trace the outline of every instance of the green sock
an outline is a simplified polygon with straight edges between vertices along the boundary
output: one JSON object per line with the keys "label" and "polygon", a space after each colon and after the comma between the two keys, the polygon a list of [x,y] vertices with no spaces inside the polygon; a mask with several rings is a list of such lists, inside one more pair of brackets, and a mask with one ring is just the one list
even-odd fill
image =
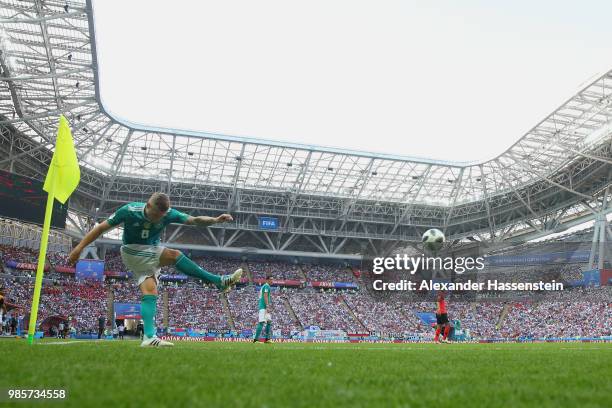
{"label": "green sock", "polygon": [[202,268],[187,257],[182,253],[177,260],[175,264],[176,268],[180,271],[187,275],[201,279],[206,282],[215,284],[220,289],[222,285],[221,278],[219,275],[212,274]]}
{"label": "green sock", "polygon": [[259,339],[263,326],[263,322],[259,322],[261,323],[258,323],[254,340],[257,341]]}
{"label": "green sock", "polygon": [[267,322],[266,327],[266,337],[269,341],[271,338],[271,322]]}
{"label": "green sock", "polygon": [[144,334],[149,338],[153,337],[156,333],[155,323],[156,307],[157,295],[143,295],[141,303],[141,315],[143,320],[144,330]]}

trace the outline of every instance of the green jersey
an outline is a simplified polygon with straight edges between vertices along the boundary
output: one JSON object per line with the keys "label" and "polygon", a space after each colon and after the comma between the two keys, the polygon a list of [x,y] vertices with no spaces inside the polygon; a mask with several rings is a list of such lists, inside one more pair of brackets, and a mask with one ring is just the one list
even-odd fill
{"label": "green jersey", "polygon": [[266,309],[266,305],[264,297],[264,294],[267,293],[268,295],[268,301],[270,305],[271,303],[271,294],[270,296],[271,289],[269,283],[265,283],[261,286],[260,290],[259,303],[259,309]]}
{"label": "green jersey", "polygon": [[134,202],[125,205],[120,208],[106,220],[112,226],[124,223],[123,240],[123,244],[131,244],[150,245],[155,246],[159,244],[161,232],[169,224],[173,223],[184,224],[190,216],[174,209],[170,208],[162,219],[157,223],[150,222],[145,215],[145,203]]}

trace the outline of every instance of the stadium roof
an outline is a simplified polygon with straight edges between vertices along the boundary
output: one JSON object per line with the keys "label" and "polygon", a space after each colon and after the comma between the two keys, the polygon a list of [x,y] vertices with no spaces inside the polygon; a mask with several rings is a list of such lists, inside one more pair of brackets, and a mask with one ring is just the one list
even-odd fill
{"label": "stadium roof", "polygon": [[[612,70],[594,80],[517,140],[515,144],[492,160],[479,163],[448,162],[279,142],[227,135],[145,127],[119,119],[106,110],[99,97],[95,37],[95,20],[90,1],[33,1],[2,0],[0,10],[0,124],[10,124],[40,145],[34,149],[53,149],[59,113],[63,113],[71,123],[80,162],[83,166],[111,178],[124,177],[186,183],[199,186],[282,192],[293,194],[334,197],[379,202],[436,205],[450,208],[521,188],[537,181],[547,180],[554,185],[553,176],[578,158],[591,157],[592,148],[610,140],[612,121]],[[578,200],[591,197],[573,190],[571,185],[556,185],[561,189],[575,193]]]}

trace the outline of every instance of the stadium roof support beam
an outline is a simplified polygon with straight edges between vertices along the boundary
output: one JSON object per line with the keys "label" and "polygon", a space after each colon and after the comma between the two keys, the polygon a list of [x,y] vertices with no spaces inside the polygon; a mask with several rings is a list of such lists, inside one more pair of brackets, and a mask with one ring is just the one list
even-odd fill
{"label": "stadium roof support beam", "polygon": [[[12,81],[7,81],[10,89],[13,101],[15,107],[15,111],[21,119],[16,121],[22,121],[30,127],[45,142],[40,145],[42,150],[46,148],[46,145],[54,145],[54,139],[50,138],[38,125],[34,123],[29,119],[23,118],[23,112],[20,108],[16,108],[21,106],[21,101],[18,94],[14,92],[15,88]],[[4,64],[2,56],[2,52],[0,49],[0,67],[2,67],[5,74],[9,73],[8,68]],[[13,123],[14,120],[9,120],[3,119],[0,123],[0,125],[4,124]],[[28,150],[32,152],[40,149],[34,148]],[[62,112],[62,111],[58,109],[58,114]],[[45,166],[48,166],[48,163],[44,163]],[[26,151],[22,151],[23,154]]]}
{"label": "stadium roof support beam", "polygon": [[[609,232],[609,225],[606,216],[606,211],[608,208],[608,198],[610,191],[610,185],[608,185],[605,190],[602,198],[602,202],[599,210],[595,215],[595,220],[593,228],[593,235],[591,248],[588,263],[589,267],[596,267],[599,269],[603,269],[606,261],[606,237],[606,232]],[[612,169],[609,170],[608,176],[612,175]],[[596,255],[598,259],[596,265],[595,260]]]}
{"label": "stadium roof support beam", "polygon": [[113,164],[111,168],[112,173],[104,188],[98,209],[95,214],[95,218],[97,218],[100,210],[102,210],[108,198],[111,189],[114,182],[116,178],[121,164],[125,157],[125,153],[126,151],[134,131],[129,131],[128,134],[115,157]]}
{"label": "stadium roof support beam", "polygon": [[325,252],[326,253],[330,253],[329,249],[322,237],[321,235],[318,235],[318,238]]}
{"label": "stadium roof support beam", "polygon": [[[103,138],[107,137],[107,133],[111,126],[112,126],[112,122],[110,122],[99,132],[99,136],[94,140],[89,148],[80,155],[81,160],[82,159],[86,158],[89,154],[100,142]],[[84,138],[83,141],[85,140]]]}
{"label": "stadium roof support beam", "polygon": [[581,156],[612,165],[612,160],[609,159],[604,157],[596,156],[586,153],[575,150],[576,149],[566,148],[571,152]]}
{"label": "stadium roof support beam", "polygon": [[211,228],[207,227],[205,228],[210,237],[216,246],[219,247],[221,246],[217,238],[213,232]]}
{"label": "stadium roof support beam", "polygon": [[592,214],[596,214],[597,213],[595,209],[593,209],[589,203],[587,201],[583,200],[582,202],[587,210],[589,210]]}
{"label": "stadium roof support beam", "polygon": [[316,248],[322,253],[326,253],[326,252],[322,246],[321,246],[309,237],[308,235],[304,235],[304,238],[308,241]]}
{"label": "stadium roof support beam", "polygon": [[461,186],[463,179],[465,168],[461,168],[459,176],[455,186],[455,190],[453,196],[453,200],[449,209],[448,210],[448,214],[444,221],[443,232],[446,233],[447,228],[453,213],[457,199],[458,196],[461,189]]}
{"label": "stadium roof support beam", "polygon": [[567,187],[560,184],[554,181],[548,177],[544,175],[540,174],[536,171],[529,165],[522,160],[518,158],[513,154],[509,152],[509,156],[524,170],[535,175],[551,184],[555,185],[557,187],[567,191],[571,193],[587,199],[593,199],[593,197],[579,192]]}
{"label": "stadium roof support beam", "polygon": [[230,197],[228,201],[227,210],[229,213],[235,209],[236,205],[237,186],[241,168],[242,164],[244,160],[244,154],[246,146],[246,143],[243,143],[241,148],[240,155],[236,159],[238,162],[236,166],[235,171],[233,176],[232,191]]}
{"label": "stadium roof support beam", "polygon": [[172,177],[176,152],[176,139],[177,139],[176,135],[173,135],[172,142],[172,149],[171,153],[170,166],[168,174],[168,184],[167,189],[169,196],[172,189]]}
{"label": "stadium roof support beam", "polygon": [[[344,164],[347,160],[349,156],[347,155],[340,155],[340,161],[341,160],[338,166],[338,169],[333,169],[332,174],[333,172],[333,176],[327,185],[325,192],[326,195],[330,194],[330,187],[334,185],[335,180],[337,179],[340,172],[339,170],[340,168],[344,168]],[[328,172],[330,170],[329,166],[328,168]],[[335,192],[331,192],[332,195]],[[353,167],[354,169],[354,164]]]}
{"label": "stadium roof support beam", "polygon": [[[19,96],[15,93],[13,101],[18,118],[8,119],[4,119],[0,121],[0,125],[5,124],[12,124],[22,122],[30,123],[29,121],[38,119],[58,116],[63,113],[80,107],[89,106],[95,103],[95,99],[86,98],[86,102],[68,105],[64,105],[63,109],[56,109],[40,113],[24,115],[22,110]],[[6,81],[9,85],[9,90],[11,87],[12,81]],[[46,138],[49,143],[52,143],[48,138]],[[0,80],[2,80],[1,76]]]}
{"label": "stadium roof support beam", "polygon": [[376,159],[372,158],[368,163],[361,178],[357,182],[361,180],[361,186],[358,192],[349,200],[342,217],[342,222],[340,228],[341,230],[346,223],[348,219],[349,214],[353,209],[357,201],[360,199],[361,195],[370,179],[372,176],[372,168]]}
{"label": "stadium roof support beam", "polygon": [[[45,19],[41,19],[39,22],[43,39],[43,41],[48,62],[50,71],[50,75],[53,83],[53,88],[56,99],[56,105],[58,109],[62,108],[61,96],[59,92],[55,62],[55,59],[52,52],[51,45],[47,28],[47,24]],[[35,5],[36,14],[40,18],[42,18],[42,5],[40,0],[36,0],[34,5]]]}
{"label": "stadium roof support beam", "polygon": [[177,234],[183,229],[184,225],[185,224],[179,224],[174,230],[172,233],[169,238],[167,238],[166,242],[172,242],[176,237],[177,239]]}
{"label": "stadium roof support beam", "polygon": [[300,235],[295,234],[291,234],[279,248],[279,250],[283,251],[284,250]]}
{"label": "stadium roof support beam", "polygon": [[[20,18],[0,19],[0,24],[35,24],[44,23],[55,20],[60,19],[68,19],[72,17],[78,17],[82,15],[86,10],[82,8],[75,8],[79,11],[65,13],[61,13],[40,17],[40,9],[39,11],[37,6],[37,15],[38,13],[39,17],[33,18]],[[39,2],[40,1],[35,1],[38,7]]]}
{"label": "stadium roof support beam", "polygon": [[267,241],[271,249],[275,250],[277,249],[274,244],[268,233],[264,231],[263,234]]}
{"label": "stadium roof support beam", "polygon": [[305,176],[308,171],[310,162],[312,155],[312,149],[308,153],[306,158],[294,183],[294,191],[291,192],[291,198],[288,203],[286,219],[286,225],[289,226],[289,222],[296,203],[297,199],[301,193],[304,183]]}
{"label": "stadium roof support beam", "polygon": [[[369,239],[367,240],[373,251],[374,256],[378,256],[377,257],[382,255],[382,250],[381,248],[377,248],[372,239]],[[382,246],[384,243],[380,245]]]}
{"label": "stadium roof support beam", "polygon": [[[431,171],[432,165],[429,165],[420,177],[416,183],[418,187],[416,192],[412,198],[411,202],[404,207],[401,214],[398,218],[389,234],[389,235],[393,235],[399,226],[403,223],[414,207],[415,204],[424,185],[430,171]],[[408,193],[407,191],[406,197]]]}
{"label": "stadium roof support beam", "polygon": [[[4,160],[0,160],[0,164],[1,164],[9,160],[14,160],[26,156],[30,155],[35,152],[41,150],[45,149],[49,149],[49,147],[53,145],[42,143],[37,146],[29,150],[20,153]],[[103,132],[92,144],[90,148],[85,152],[80,155],[81,158],[85,157],[101,140],[105,135]],[[75,144],[75,149],[85,143],[86,138],[83,139],[76,143]],[[82,127],[73,127],[73,133],[81,128]]]}
{"label": "stadium roof support beam", "polygon": [[546,229],[548,230],[552,230],[556,228],[559,224],[561,219],[565,216],[569,208],[565,208],[560,211],[559,212],[544,223]]}
{"label": "stadium roof support beam", "polygon": [[8,64],[5,57],[6,51],[0,49],[0,65],[1,71],[0,79],[7,83],[13,104],[13,108],[19,119],[14,118],[11,120],[3,119],[0,124],[8,124],[14,121],[19,121],[24,120],[23,116],[22,104],[19,95],[15,86],[14,81],[10,80],[11,74]]}
{"label": "stadium roof support beam", "polygon": [[[23,76],[5,77],[3,81],[31,81],[43,79],[51,79],[57,85],[57,78],[68,77],[79,73],[90,72],[90,66],[83,66],[83,67],[65,71],[57,72],[53,71],[47,74],[33,75]],[[61,98],[57,90],[57,96],[56,103],[57,101],[61,102]],[[58,102],[58,109],[62,109]]]}
{"label": "stadium roof support beam", "polygon": [[36,166],[29,161],[23,161],[18,163],[23,166],[39,176],[40,179],[44,179],[47,173],[46,170],[48,169],[43,169],[41,164],[39,163],[38,162]]}
{"label": "stadium roof support beam", "polygon": [[483,191],[484,200],[487,213],[487,217],[489,225],[490,233],[490,238],[492,241],[495,240],[495,232],[494,220],[491,214],[491,209],[489,196],[485,180],[486,176],[483,169],[483,165],[480,165],[481,175],[481,180]]}
{"label": "stadium roof support beam", "polygon": [[67,215],[67,220],[71,222],[76,229],[82,234],[85,235],[86,233],[83,228],[82,225],[73,218],[70,213],[68,214]]}
{"label": "stadium roof support beam", "polygon": [[[502,177],[508,185],[510,189],[511,189],[513,193],[530,213],[531,213],[534,218],[538,218],[538,216],[528,203],[526,202],[517,190],[515,186],[509,181],[504,173],[504,168],[502,164],[498,162],[498,166],[499,165],[501,169],[500,173]],[[543,231],[541,229],[534,224],[532,227],[539,231]]]}
{"label": "stadium roof support beam", "polygon": [[348,239],[348,237],[344,237],[338,245],[337,245],[333,248],[332,253],[337,254],[342,248],[346,243]]}
{"label": "stadium roof support beam", "polygon": [[[80,130],[86,127],[90,123],[102,118],[102,115],[98,111],[94,110],[85,114],[91,114],[91,117],[77,123],[72,126],[72,131],[75,132]],[[105,123],[97,129],[91,131],[95,134],[104,128],[109,128],[112,124],[111,120],[107,122],[109,123]],[[81,144],[85,141],[83,140]]]}
{"label": "stadium roof support beam", "polygon": [[234,231],[234,232],[230,237],[224,244],[223,246],[225,247],[229,247],[236,239],[240,238],[241,235],[243,235],[244,231],[238,229]]}
{"label": "stadium roof support beam", "polygon": [[402,242],[401,240],[396,240],[391,242],[385,247],[384,244],[381,244],[382,250],[381,248],[381,252],[382,256],[386,257],[391,255],[397,248]]}
{"label": "stadium roof support beam", "polygon": [[[294,233],[290,233],[289,237],[286,239],[284,244],[278,246],[281,250],[285,250],[296,238],[300,236],[298,232],[292,232]],[[308,220],[307,218],[303,218],[301,222],[295,229],[297,231],[302,230],[306,222]],[[286,230],[290,229],[287,226]]]}

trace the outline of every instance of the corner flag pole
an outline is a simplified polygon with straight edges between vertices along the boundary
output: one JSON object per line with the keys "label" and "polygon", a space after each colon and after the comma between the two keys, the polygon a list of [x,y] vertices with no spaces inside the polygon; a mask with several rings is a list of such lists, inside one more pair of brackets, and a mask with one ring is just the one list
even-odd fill
{"label": "corner flag pole", "polygon": [[54,187],[51,192],[48,193],[48,197],[46,207],[40,247],[37,268],[33,298],[29,322],[28,337],[28,343],[33,345],[33,341],[36,327],[38,309],[44,271],[45,262],[48,243],[48,239],[54,201]]}
{"label": "corner flag pole", "polygon": [[56,145],[43,188],[48,194],[40,246],[35,285],[28,330],[28,343],[33,344],[36,327],[37,315],[44,271],[50,226],[54,201],[55,199],[64,204],[80,182],[80,171],[77,157],[69,125],[65,117],[60,115]]}

